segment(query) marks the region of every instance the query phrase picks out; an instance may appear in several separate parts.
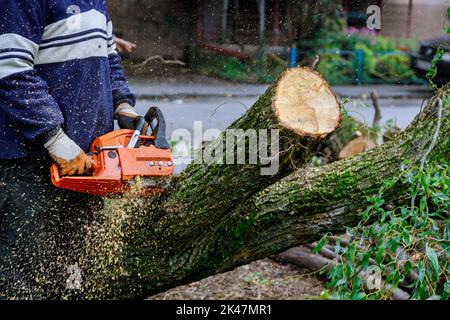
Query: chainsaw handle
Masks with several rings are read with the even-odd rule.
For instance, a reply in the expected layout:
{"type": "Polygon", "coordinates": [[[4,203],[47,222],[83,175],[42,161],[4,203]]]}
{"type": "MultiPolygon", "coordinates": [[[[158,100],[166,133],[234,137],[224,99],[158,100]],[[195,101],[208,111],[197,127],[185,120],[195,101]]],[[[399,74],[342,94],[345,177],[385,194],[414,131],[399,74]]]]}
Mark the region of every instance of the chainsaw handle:
{"type": "Polygon", "coordinates": [[[138,131],[142,133],[143,130],[145,125],[145,121],[146,121],[144,117],[140,116],[138,116],[136,122],[135,132],[136,131],[138,131]]]}
{"type": "Polygon", "coordinates": [[[166,138],[166,124],[165,119],[161,111],[158,107],[151,107],[145,116],[145,119],[151,128],[153,133],[151,135],[155,137],[155,147],[159,149],[170,149],[170,146],[166,138]],[[153,121],[156,119],[157,122],[156,125],[153,125],[153,121]]]}

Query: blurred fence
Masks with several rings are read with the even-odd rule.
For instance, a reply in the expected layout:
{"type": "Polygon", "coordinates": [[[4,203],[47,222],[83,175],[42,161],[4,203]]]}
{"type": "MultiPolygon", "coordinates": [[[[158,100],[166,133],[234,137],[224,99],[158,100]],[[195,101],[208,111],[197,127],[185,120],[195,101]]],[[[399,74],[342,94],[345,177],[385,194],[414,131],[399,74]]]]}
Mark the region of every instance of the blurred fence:
{"type": "MultiPolygon", "coordinates": [[[[324,55],[336,55],[347,58],[351,60],[352,57],[355,62],[355,76],[354,83],[358,85],[364,84],[364,72],[365,58],[364,50],[360,49],[354,50],[319,50],[316,52],[319,56],[324,55]]],[[[384,56],[404,56],[409,57],[408,53],[403,51],[372,51],[375,57],[384,56]]],[[[294,58],[294,51],[298,50],[294,47],[292,48],[289,65],[291,67],[297,65],[297,61],[294,58]]],[[[371,78],[371,83],[377,82],[377,80],[381,83],[385,82],[384,80],[380,79],[375,79],[371,78]]]]}

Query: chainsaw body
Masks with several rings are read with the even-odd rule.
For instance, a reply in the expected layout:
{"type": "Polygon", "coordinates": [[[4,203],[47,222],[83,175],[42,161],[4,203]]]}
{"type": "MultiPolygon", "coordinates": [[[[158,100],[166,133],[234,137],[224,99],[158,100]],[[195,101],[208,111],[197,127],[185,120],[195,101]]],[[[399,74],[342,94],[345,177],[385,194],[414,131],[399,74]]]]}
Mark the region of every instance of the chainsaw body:
{"type": "Polygon", "coordinates": [[[144,117],[136,130],[117,130],[106,134],[95,139],[92,144],[90,150],[93,160],[92,171],[89,176],[74,176],[60,177],[59,169],[55,164],[51,168],[51,180],[56,187],[99,196],[107,196],[120,195],[129,191],[134,183],[138,183],[139,191],[146,195],[153,195],[164,191],[164,178],[172,174],[174,170],[174,166],[170,147],[165,138],[165,122],[161,112],[158,108],[154,107],[149,110],[145,118],[152,129],[151,135],[141,135],[139,126],[143,127],[144,117]],[[152,124],[157,118],[157,126],[152,124]]]}

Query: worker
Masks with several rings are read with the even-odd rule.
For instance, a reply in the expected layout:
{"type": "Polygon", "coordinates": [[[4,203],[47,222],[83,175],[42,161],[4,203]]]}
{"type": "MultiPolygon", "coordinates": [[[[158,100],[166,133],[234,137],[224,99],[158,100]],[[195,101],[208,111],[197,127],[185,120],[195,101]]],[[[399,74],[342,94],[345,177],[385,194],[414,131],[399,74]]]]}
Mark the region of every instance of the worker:
{"type": "Polygon", "coordinates": [[[136,125],[135,97],[130,90],[113,39],[113,30],[106,6],[106,1],[62,0],[3,0],[0,12],[0,259],[0,299],[51,299],[71,296],[70,290],[84,290],[67,285],[72,275],[68,270],[75,270],[81,278],[77,283],[83,283],[83,270],[76,270],[82,257],[84,233],[104,204],[101,198],[55,188],[50,182],[49,167],[56,162],[62,175],[82,175],[92,167],[92,160],[86,153],[94,138],[113,130],[113,122],[116,117],[121,128],[132,129],[136,125]]]}

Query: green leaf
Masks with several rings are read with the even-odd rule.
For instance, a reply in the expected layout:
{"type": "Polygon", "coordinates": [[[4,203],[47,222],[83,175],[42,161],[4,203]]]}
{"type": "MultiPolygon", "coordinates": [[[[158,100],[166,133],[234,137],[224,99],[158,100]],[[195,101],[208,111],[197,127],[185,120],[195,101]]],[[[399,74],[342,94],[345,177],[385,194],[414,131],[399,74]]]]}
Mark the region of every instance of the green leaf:
{"type": "Polygon", "coordinates": [[[401,171],[404,171],[408,163],[405,161],[402,162],[400,167],[401,171]]]}
{"type": "Polygon", "coordinates": [[[428,185],[427,176],[424,174],[423,173],[420,177],[420,182],[422,186],[422,187],[426,188],[428,185]]]}
{"type": "Polygon", "coordinates": [[[419,207],[421,212],[424,212],[426,207],[427,207],[427,198],[424,196],[423,196],[420,201],[420,207],[419,207]]]}
{"type": "Polygon", "coordinates": [[[400,273],[396,271],[395,273],[394,271],[393,284],[396,288],[402,279],[401,275],[400,273]]]}
{"type": "Polygon", "coordinates": [[[387,275],[386,278],[385,282],[388,283],[392,283],[394,278],[394,275],[391,273],[387,275]]]}
{"type": "Polygon", "coordinates": [[[431,267],[432,268],[434,277],[433,277],[436,281],[439,277],[440,273],[438,257],[434,249],[430,248],[427,244],[426,249],[426,255],[430,263],[431,267]]]}
{"type": "Polygon", "coordinates": [[[377,250],[377,251],[375,259],[378,264],[380,264],[382,259],[383,259],[383,256],[385,251],[383,247],[381,246],[379,246],[377,250]]]}
{"type": "MultiPolygon", "coordinates": [[[[418,271],[418,278],[408,288],[412,289],[411,295],[413,299],[427,299],[431,296],[445,300],[450,296],[450,284],[449,279],[450,266],[443,261],[450,256],[450,226],[447,221],[450,204],[450,164],[428,163],[423,171],[416,168],[406,168],[399,180],[410,186],[411,195],[416,196],[417,205],[411,208],[407,205],[386,211],[381,206],[384,202],[383,190],[391,183],[387,180],[380,189],[379,194],[370,198],[370,207],[366,206],[365,215],[367,219],[376,214],[378,218],[370,224],[365,224],[348,230],[352,237],[349,246],[343,250],[347,261],[335,267],[328,283],[339,284],[333,289],[334,297],[340,297],[344,299],[360,299],[367,298],[359,287],[355,277],[359,270],[366,270],[372,257],[377,261],[377,265],[383,270],[383,277],[388,285],[395,287],[414,271],[418,271]],[[408,251],[414,247],[420,250],[425,249],[424,256],[419,256],[419,260],[404,261],[401,272],[395,262],[395,252],[400,248],[408,251]],[[435,223],[436,218],[445,223],[435,223]],[[439,243],[439,250],[435,247],[435,243],[439,243]]],[[[373,292],[369,298],[375,298],[382,297],[373,292]]],[[[450,100],[446,105],[450,109],[450,100]]]]}
{"type": "Polygon", "coordinates": [[[356,294],[352,295],[352,299],[355,300],[362,300],[366,298],[366,294],[363,292],[357,292],[356,294]]]}
{"type": "Polygon", "coordinates": [[[418,278],[419,284],[422,282],[423,282],[425,275],[425,266],[423,260],[420,260],[418,266],[419,274],[418,278]]]}
{"type": "Polygon", "coordinates": [[[361,264],[364,271],[367,270],[368,266],[369,266],[369,262],[371,254],[369,251],[368,253],[364,254],[361,264]]]}
{"type": "Polygon", "coordinates": [[[312,252],[316,254],[323,248],[326,243],[327,237],[328,236],[323,236],[319,241],[315,247],[316,248],[313,248],[312,252]]]}
{"type": "Polygon", "coordinates": [[[418,287],[417,290],[418,298],[423,300],[427,298],[428,297],[428,293],[426,288],[426,284],[423,282],[421,282],[418,287]]]}
{"type": "Polygon", "coordinates": [[[351,298],[354,299],[355,299],[354,296],[355,296],[360,292],[361,292],[362,287],[362,283],[363,283],[362,279],[357,276],[356,275],[353,279],[352,283],[352,287],[351,298]]]}
{"type": "Polygon", "coordinates": [[[437,73],[437,65],[441,59],[443,54],[444,54],[444,49],[443,51],[442,47],[439,47],[432,61],[432,65],[428,71],[427,70],[426,77],[434,88],[435,86],[435,85],[432,81],[436,75],[437,73]]]}
{"type": "Polygon", "coordinates": [[[386,213],[383,209],[379,209],[379,210],[381,213],[380,223],[381,222],[385,222],[386,220],[386,213]]]}
{"type": "Polygon", "coordinates": [[[368,207],[363,211],[362,216],[363,220],[367,220],[368,219],[370,214],[372,211],[372,207],[368,206],[370,207],[368,207]]]}
{"type": "Polygon", "coordinates": [[[333,288],[337,287],[337,282],[343,277],[342,272],[343,274],[343,266],[342,264],[338,264],[330,271],[329,275],[328,275],[331,280],[329,283],[329,287],[333,288]]]}
{"type": "Polygon", "coordinates": [[[350,262],[346,261],[348,262],[345,264],[344,272],[346,280],[347,279],[351,278],[351,277],[353,273],[353,269],[354,269],[352,265],[353,259],[349,259],[350,262]]]}
{"type": "Polygon", "coordinates": [[[441,244],[445,251],[446,251],[446,254],[449,258],[450,256],[450,244],[446,243],[443,243],[441,244]]]}
{"type": "Polygon", "coordinates": [[[396,252],[396,251],[398,247],[400,242],[399,241],[398,237],[395,237],[391,238],[388,242],[388,244],[390,251],[395,252],[396,252]]]}
{"type": "Polygon", "coordinates": [[[405,275],[408,276],[410,275],[412,269],[412,265],[410,261],[409,260],[405,262],[404,267],[405,275]]]}
{"type": "Polygon", "coordinates": [[[402,233],[402,238],[403,242],[407,245],[410,245],[411,243],[411,238],[409,232],[407,230],[403,230],[402,233]]]}

